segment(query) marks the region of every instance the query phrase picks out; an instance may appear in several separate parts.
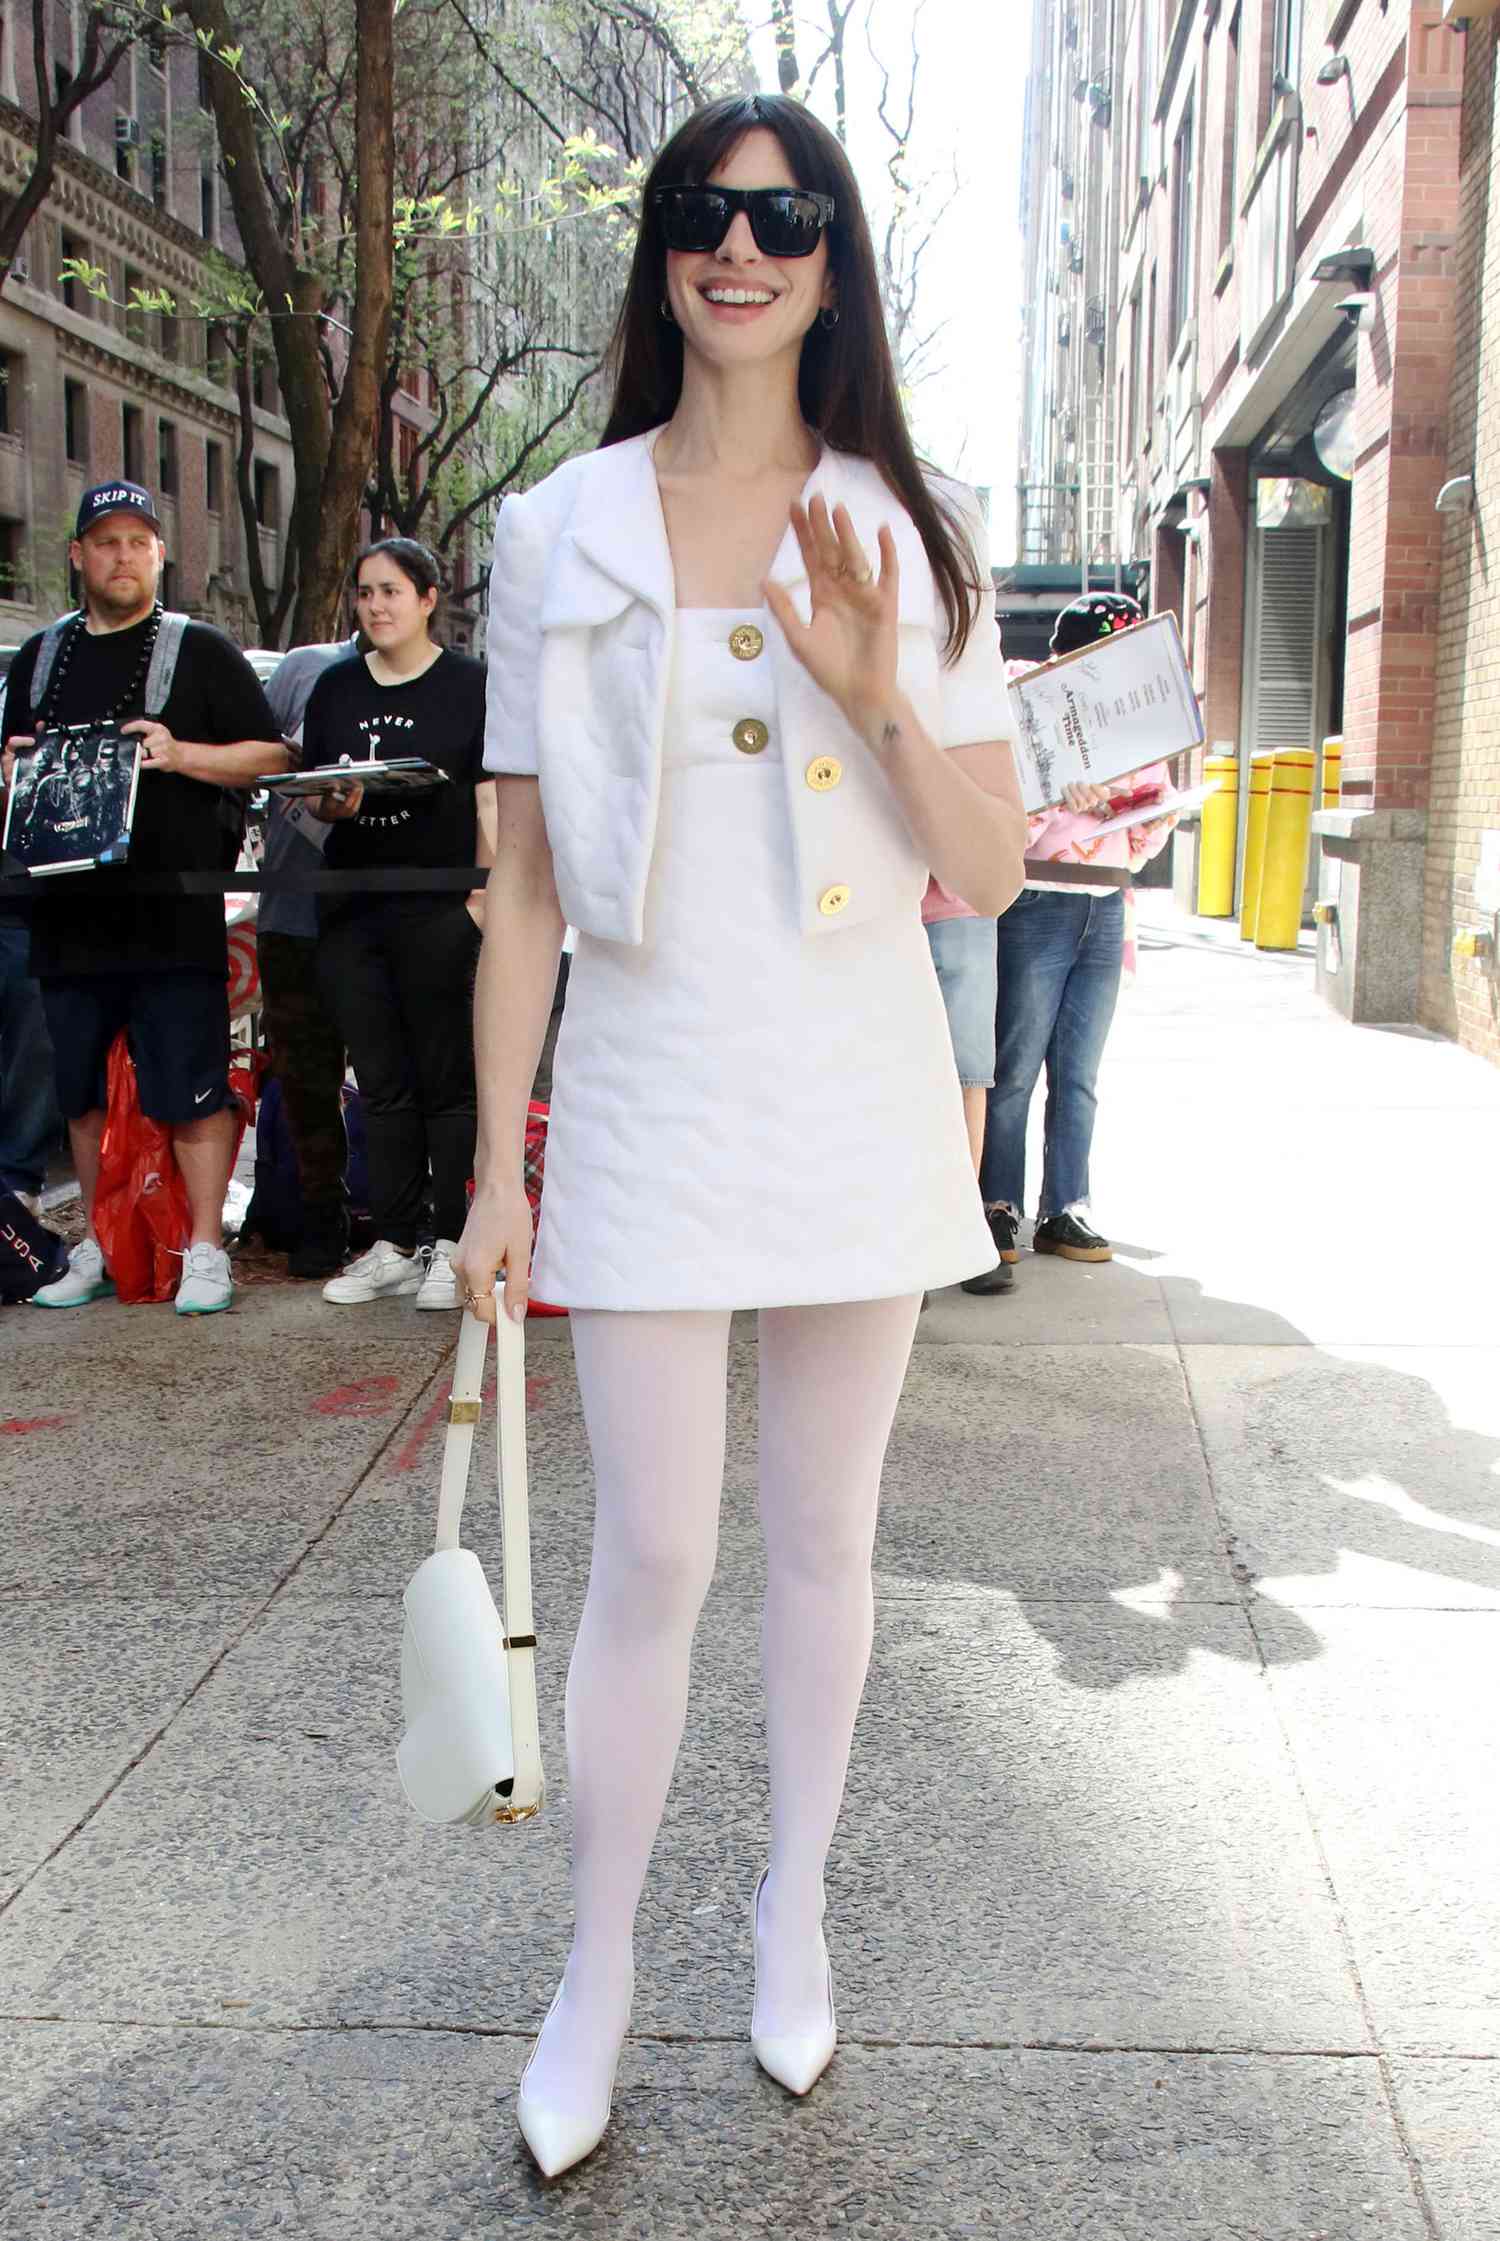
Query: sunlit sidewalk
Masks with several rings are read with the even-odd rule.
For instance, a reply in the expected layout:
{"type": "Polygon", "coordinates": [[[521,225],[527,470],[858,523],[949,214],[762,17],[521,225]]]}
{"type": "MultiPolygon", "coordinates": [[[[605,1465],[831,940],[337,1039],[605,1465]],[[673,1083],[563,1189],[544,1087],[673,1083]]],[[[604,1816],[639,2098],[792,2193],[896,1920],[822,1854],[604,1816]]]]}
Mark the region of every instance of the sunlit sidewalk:
{"type": "MultiPolygon", "coordinates": [[[[877,1648],[828,1895],[842,2051],[810,2100],[791,2104],[751,2062],[749,1912],[767,1819],[755,1674],[760,1566],[753,1493],[753,1326],[736,1345],[720,1572],[701,1631],[687,1744],[641,1915],[635,2025],[605,2146],[575,2176],[544,2190],[513,2136],[513,2086],[567,1948],[564,1663],[586,1576],[590,1486],[565,1326],[536,1327],[529,1380],[548,1810],[526,1831],[447,1838],[413,1824],[394,1783],[399,1589],[430,1537],[449,1323],[398,1301],[339,1316],[311,1288],[246,1290],[236,1313],[184,1330],[166,1309],[0,1314],[4,1755],[0,1755],[0,2230],[31,2238],[300,2234],[391,2241],[550,2229],[675,2240],[755,2231],[1122,2241],[1494,2241],[1500,2186],[1500,1823],[1494,1804],[1500,1628],[1500,1321],[1493,1310],[1500,1075],[1432,1038],[1344,1027],[1316,1003],[1309,961],[1246,955],[1144,896],[1140,983],[1123,1004],[1103,1082],[1094,1205],[1118,1258],[1098,1269],[1024,1256],[1013,1297],[932,1303],[892,1446],[877,1563],[877,1648]]],[[[469,1522],[492,1559],[493,1501],[476,1494],[469,1522]]]]}

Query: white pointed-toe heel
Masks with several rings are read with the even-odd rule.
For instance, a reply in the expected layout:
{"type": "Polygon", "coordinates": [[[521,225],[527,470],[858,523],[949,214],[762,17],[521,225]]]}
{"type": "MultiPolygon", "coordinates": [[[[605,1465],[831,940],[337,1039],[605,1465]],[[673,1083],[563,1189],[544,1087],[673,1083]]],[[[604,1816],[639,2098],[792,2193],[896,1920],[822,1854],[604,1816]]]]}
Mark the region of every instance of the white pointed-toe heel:
{"type": "MultiPolygon", "coordinates": [[[[810,2032],[766,2034],[758,2031],[752,2010],[751,2038],[752,2050],[759,2065],[790,2094],[800,2097],[808,2093],[826,2069],[836,2049],[837,2033],[831,1966],[827,1967],[827,2022],[810,2032]]],[[[767,1878],[766,1870],[758,1881],[752,1901],[752,1928],[756,1965],[756,2010],[759,2004],[759,1947],[758,1912],[761,1893],[767,1878]]]]}
{"type": "Polygon", "coordinates": [[[560,1984],[522,2073],[517,2093],[516,2116],[522,2138],[542,2174],[551,2180],[581,2162],[600,2144],[610,2120],[619,2059],[618,2049],[601,2105],[591,2110],[551,2107],[527,2091],[527,2080],[543,2035],[564,1993],[560,1984]]]}

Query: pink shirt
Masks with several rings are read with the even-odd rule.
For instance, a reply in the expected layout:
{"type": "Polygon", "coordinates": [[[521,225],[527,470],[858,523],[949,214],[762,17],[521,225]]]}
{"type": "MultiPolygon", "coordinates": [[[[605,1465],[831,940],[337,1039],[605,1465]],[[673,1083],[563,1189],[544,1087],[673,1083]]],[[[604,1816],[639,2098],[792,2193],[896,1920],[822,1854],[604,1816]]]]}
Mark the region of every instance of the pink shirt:
{"type": "MultiPolygon", "coordinates": [[[[1029,818],[1026,851],[1029,866],[1052,861],[1136,870],[1166,846],[1172,828],[1165,825],[1148,835],[1138,826],[1098,836],[1096,815],[1078,814],[1059,804],[1029,818]]],[[[932,878],[921,907],[923,923],[979,914],[932,878]]],[[[1158,762],[1112,782],[1112,788],[1122,796],[1135,789],[1155,786],[1168,790],[1172,782],[1166,763],[1158,762]]],[[[1087,888],[1069,881],[1071,892],[1087,892],[1087,888]]],[[[1153,815],[1148,805],[1141,812],[1143,824],[1153,815]]],[[[1045,879],[1030,878],[1027,885],[1047,885],[1045,879]]]]}

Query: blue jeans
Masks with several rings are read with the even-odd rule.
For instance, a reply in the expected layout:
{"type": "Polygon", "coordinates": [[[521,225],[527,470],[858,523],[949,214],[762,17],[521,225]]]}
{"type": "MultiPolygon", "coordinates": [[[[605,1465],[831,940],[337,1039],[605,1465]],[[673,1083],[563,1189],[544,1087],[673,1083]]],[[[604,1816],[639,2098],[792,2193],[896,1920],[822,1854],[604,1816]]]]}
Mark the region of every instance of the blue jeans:
{"type": "Polygon", "coordinates": [[[990,1088],[995,1078],[996,947],[994,919],[979,917],[960,917],[928,923],[926,932],[946,1011],[961,1087],[990,1088]]]}
{"type": "Polygon", "coordinates": [[[1104,896],[1024,889],[997,925],[998,980],[996,1081],[989,1095],[980,1188],[986,1205],[1008,1203],[1024,1213],[1027,1120],[1033,1092],[1044,1063],[1048,1080],[1039,1220],[1088,1200],[1090,1152],[1097,1104],[1095,1082],[1116,1003],[1122,968],[1125,902],[1119,890],[1104,896]]]}
{"type": "Polygon", "coordinates": [[[44,1182],[48,1144],[61,1127],[54,1087],[53,1060],[38,983],[28,976],[29,935],[26,927],[0,921],[0,1188],[38,1192],[44,1182]]]}

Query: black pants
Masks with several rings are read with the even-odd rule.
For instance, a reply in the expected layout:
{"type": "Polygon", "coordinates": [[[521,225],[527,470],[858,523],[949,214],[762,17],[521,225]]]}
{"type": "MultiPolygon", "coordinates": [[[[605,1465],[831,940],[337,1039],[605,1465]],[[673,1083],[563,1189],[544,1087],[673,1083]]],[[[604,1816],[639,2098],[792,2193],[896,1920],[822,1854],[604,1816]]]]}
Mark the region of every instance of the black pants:
{"type": "Polygon", "coordinates": [[[343,1035],[363,1098],[367,1135],[372,1218],[377,1236],[407,1250],[417,1243],[430,1177],[434,1228],[439,1238],[457,1240],[466,1215],[466,1186],[473,1172],[476,1132],[476,1098],[471,999],[480,938],[461,897],[389,897],[334,919],[320,934],[318,965],[325,1000],[343,1035]]]}
{"type": "Polygon", "coordinates": [[[263,1026],[276,1077],[280,1080],[289,1130],[297,1153],[305,1218],[327,1220],[342,1209],[347,1148],[340,1100],[345,1068],[344,1039],[330,1017],[319,987],[315,939],[264,931],[257,942],[263,1001],[263,1026]]]}

